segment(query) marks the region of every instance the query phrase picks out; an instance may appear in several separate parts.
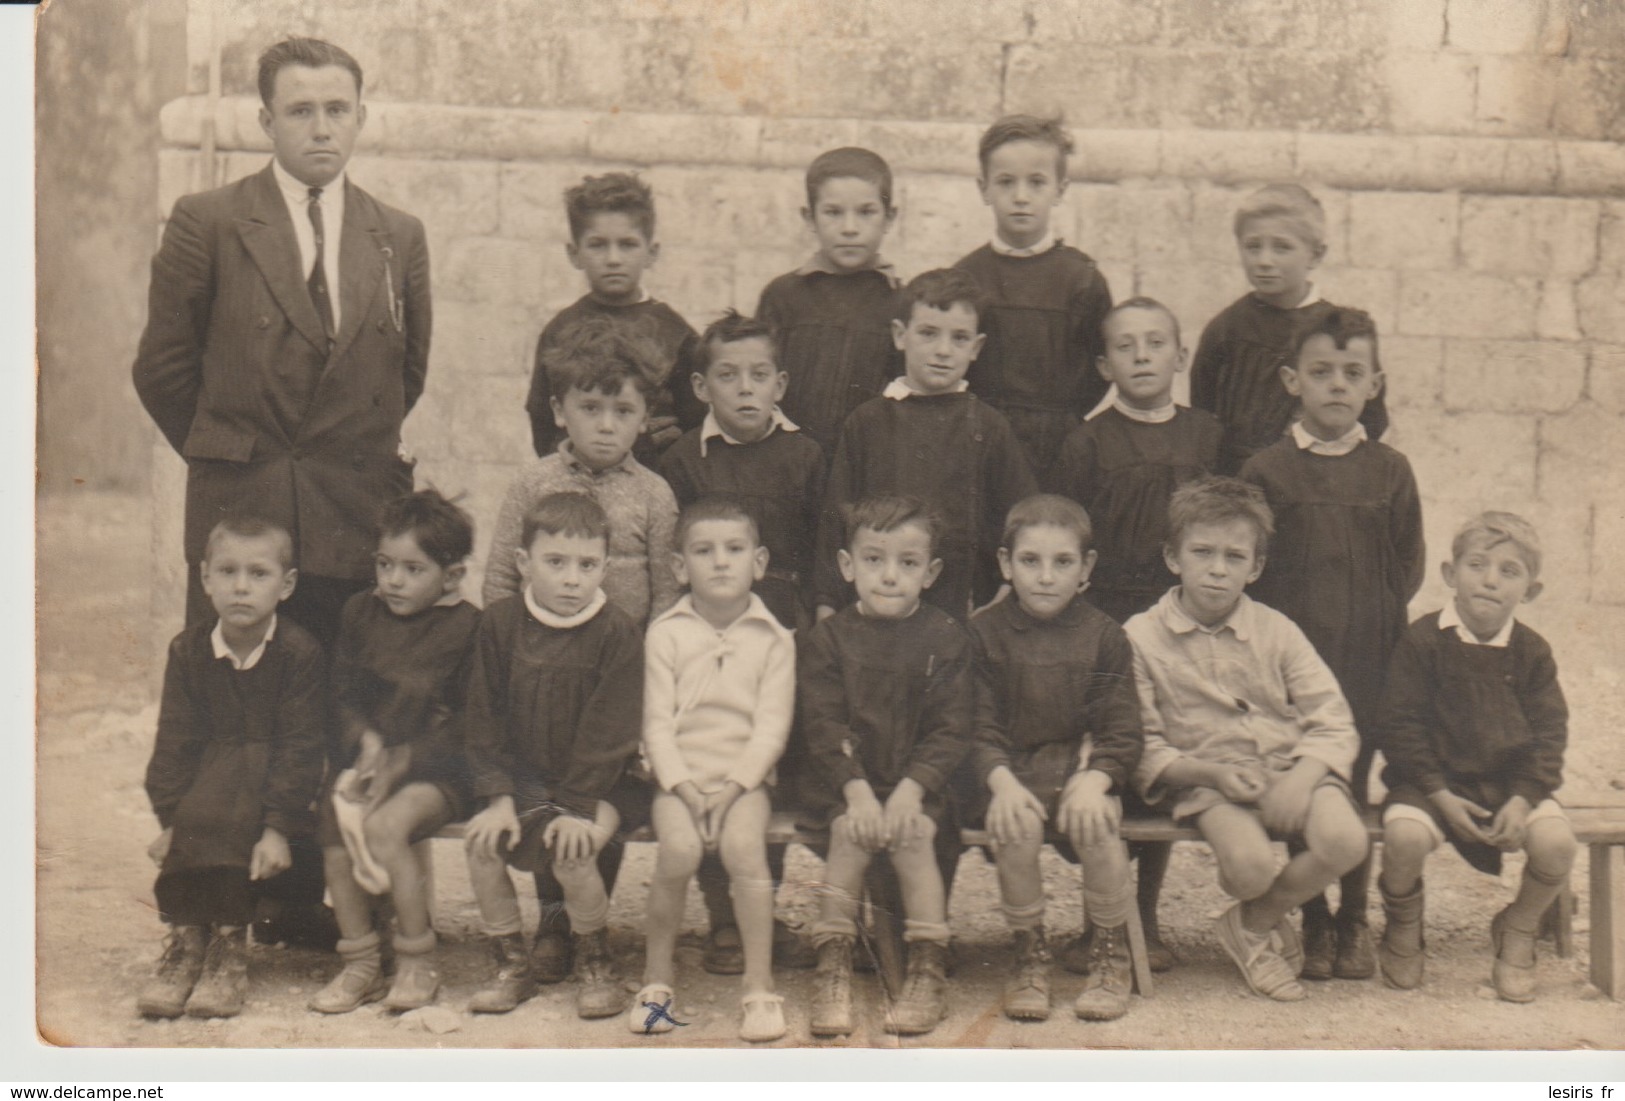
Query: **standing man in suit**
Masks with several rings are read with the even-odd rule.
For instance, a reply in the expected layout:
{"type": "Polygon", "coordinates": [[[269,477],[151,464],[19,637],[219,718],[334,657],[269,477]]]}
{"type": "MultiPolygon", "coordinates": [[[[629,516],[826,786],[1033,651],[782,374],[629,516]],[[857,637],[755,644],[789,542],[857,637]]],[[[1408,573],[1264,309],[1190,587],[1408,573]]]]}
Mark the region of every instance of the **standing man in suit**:
{"type": "MultiPolygon", "coordinates": [[[[201,586],[200,564],[210,528],[232,511],[247,510],[286,527],[293,534],[299,573],[295,591],[282,611],[331,647],[345,600],[373,583],[374,518],[382,504],[411,490],[411,467],[400,455],[400,426],[424,388],[431,326],[427,245],[420,220],[382,204],[347,179],[345,168],[366,118],[360,65],[345,50],[320,40],[294,37],[272,46],[259,59],[260,122],[275,151],[267,168],[219,189],[178,200],[152,267],[148,319],[132,373],[143,406],[187,465],[184,542],[188,571],[187,622],[206,621],[213,612],[201,586]]],[[[278,879],[286,927],[257,928],[259,939],[327,940],[319,855],[311,866],[296,847],[294,868],[278,879]]]]}

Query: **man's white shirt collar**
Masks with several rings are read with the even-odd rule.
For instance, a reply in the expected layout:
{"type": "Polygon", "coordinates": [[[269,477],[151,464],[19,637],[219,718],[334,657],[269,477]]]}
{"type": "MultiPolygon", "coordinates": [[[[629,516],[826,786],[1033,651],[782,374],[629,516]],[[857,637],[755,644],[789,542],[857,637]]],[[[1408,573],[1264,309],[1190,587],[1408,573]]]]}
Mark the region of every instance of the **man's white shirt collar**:
{"type": "MultiPolygon", "coordinates": [[[[341,322],[339,246],[345,214],[346,172],[341,171],[337,177],[322,187],[321,204],[326,241],[323,252],[323,266],[333,310],[333,320],[336,333],[341,322]]],[[[316,251],[314,230],[309,215],[309,186],[298,180],[273,157],[272,172],[291,217],[301,257],[300,272],[307,281],[314,266],[316,251]]]]}
{"type": "Polygon", "coordinates": [[[1315,436],[1306,429],[1301,420],[1293,423],[1290,430],[1297,447],[1315,454],[1331,456],[1342,456],[1350,453],[1368,439],[1368,434],[1363,424],[1357,423],[1346,433],[1334,440],[1323,440],[1315,436]]]}
{"type": "Polygon", "coordinates": [[[246,671],[254,668],[263,656],[269,643],[274,636],[277,624],[277,615],[273,613],[261,642],[243,659],[239,659],[235,653],[226,642],[223,630],[223,621],[218,620],[210,635],[213,654],[216,659],[228,659],[236,671],[246,671]]]}
{"type": "Polygon", "coordinates": [[[996,233],[990,238],[990,246],[996,254],[1010,257],[1023,258],[1039,255],[1049,251],[1060,243],[1051,231],[1046,231],[1045,235],[1031,246],[1021,247],[1014,246],[1006,242],[996,233]]]}
{"type": "MultiPolygon", "coordinates": [[[[720,438],[730,445],[744,445],[744,442],[731,437],[721,427],[713,411],[708,410],[702,425],[699,446],[701,458],[707,457],[707,440],[714,438],[720,438]]],[[[768,429],[761,439],[765,439],[776,430],[789,431],[799,431],[799,427],[784,414],[779,406],[775,404],[770,414],[768,429]]]]}
{"type": "Polygon", "coordinates": [[[901,401],[911,397],[920,396],[938,396],[945,393],[950,394],[963,393],[969,389],[968,381],[963,379],[948,390],[930,394],[914,389],[908,382],[906,376],[898,376],[888,383],[882,393],[883,397],[892,400],[901,401]]]}
{"type": "Polygon", "coordinates": [[[1441,611],[1439,618],[1439,626],[1441,630],[1454,629],[1459,639],[1466,644],[1500,648],[1507,648],[1516,622],[1515,615],[1510,617],[1497,634],[1488,640],[1481,640],[1468,628],[1462,619],[1454,600],[1450,600],[1441,611]]]}

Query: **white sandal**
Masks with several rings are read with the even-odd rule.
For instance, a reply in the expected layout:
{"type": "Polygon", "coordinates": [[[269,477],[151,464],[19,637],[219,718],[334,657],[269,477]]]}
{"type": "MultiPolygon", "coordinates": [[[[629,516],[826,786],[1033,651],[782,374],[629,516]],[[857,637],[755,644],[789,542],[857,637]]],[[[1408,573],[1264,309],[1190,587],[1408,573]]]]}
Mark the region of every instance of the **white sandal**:
{"type": "Polygon", "coordinates": [[[627,1015],[627,1022],[630,1032],[640,1035],[660,1034],[672,1031],[677,1023],[672,1015],[675,996],[672,987],[663,983],[651,983],[643,987],[638,993],[627,1015]]]}
{"type": "Polygon", "coordinates": [[[784,998],[777,994],[763,992],[744,995],[741,1000],[743,1012],[743,1020],[739,1035],[742,1040],[749,1042],[767,1042],[782,1038],[787,1030],[783,1009],[784,998]]]}

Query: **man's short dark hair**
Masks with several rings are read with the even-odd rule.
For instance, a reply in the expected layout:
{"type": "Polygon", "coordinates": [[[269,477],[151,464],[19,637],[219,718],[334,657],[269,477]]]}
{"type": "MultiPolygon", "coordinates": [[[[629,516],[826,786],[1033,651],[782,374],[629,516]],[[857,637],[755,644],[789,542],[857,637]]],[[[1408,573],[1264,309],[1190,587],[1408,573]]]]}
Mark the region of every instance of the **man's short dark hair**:
{"type": "Polygon", "coordinates": [[[257,86],[262,103],[269,110],[275,93],[277,76],[282,69],[289,66],[300,66],[318,68],[335,65],[350,71],[355,81],[358,102],[361,96],[363,81],[362,69],[354,57],[342,48],[320,39],[301,37],[291,37],[275,44],[261,54],[258,63],[257,86]]]}
{"type": "Polygon", "coordinates": [[[845,529],[845,548],[850,551],[859,533],[865,529],[885,534],[910,524],[918,526],[927,533],[931,555],[935,557],[941,525],[940,518],[926,501],[910,496],[870,496],[847,506],[844,511],[845,529]]]}
{"type": "Polygon", "coordinates": [[[831,179],[854,178],[869,182],[876,187],[883,206],[888,213],[893,209],[893,179],[891,169],[885,160],[873,151],[859,147],[843,147],[821,153],[811,162],[806,172],[805,180],[808,208],[816,208],[821,187],[831,179]]]}
{"type": "Polygon", "coordinates": [[[990,155],[1003,145],[1018,141],[1029,141],[1053,146],[1057,153],[1057,178],[1062,181],[1066,180],[1067,158],[1074,150],[1073,140],[1067,132],[1060,117],[1047,118],[1026,114],[1013,114],[997,119],[980,138],[978,150],[982,175],[986,177],[990,155]]]}
{"type": "Polygon", "coordinates": [[[781,370],[775,329],[766,322],[744,315],[733,309],[728,309],[722,316],[707,327],[701,337],[695,368],[702,375],[708,371],[714,359],[718,347],[751,339],[763,339],[767,341],[772,354],[776,369],[781,370]]]}
{"type": "Polygon", "coordinates": [[[955,267],[927,271],[915,277],[900,291],[897,317],[906,325],[910,324],[915,306],[922,304],[938,310],[947,310],[956,304],[964,303],[976,313],[978,332],[983,331],[984,323],[983,319],[988,301],[986,294],[974,278],[966,271],[955,267]]]}
{"type": "Polygon", "coordinates": [[[698,523],[710,521],[735,521],[745,523],[754,543],[761,545],[759,527],[756,520],[742,500],[731,495],[714,494],[699,498],[684,508],[679,515],[674,536],[674,545],[678,553],[682,553],[689,530],[698,523]]]}
{"type": "Polygon", "coordinates": [[[632,217],[648,242],[654,239],[656,220],[652,189],[633,173],[612,172],[597,176],[590,176],[565,191],[565,206],[572,242],[578,242],[586,231],[593,216],[603,213],[620,213],[632,217]]]}
{"type": "Polygon", "coordinates": [[[602,507],[588,495],[574,492],[562,492],[544,496],[526,513],[522,524],[520,546],[528,551],[537,536],[542,534],[580,538],[603,539],[607,549],[609,537],[609,521],[602,507]]]}
{"type": "Polygon", "coordinates": [[[1368,340],[1371,346],[1373,369],[1381,371],[1376,323],[1369,313],[1356,308],[1340,307],[1331,310],[1318,320],[1305,328],[1296,336],[1288,366],[1296,369],[1303,347],[1317,335],[1329,336],[1338,350],[1346,350],[1351,340],[1358,338],[1368,340]]]}
{"type": "Polygon", "coordinates": [[[216,523],[209,533],[204,549],[203,562],[207,563],[212,558],[221,537],[230,536],[247,539],[266,537],[276,538],[278,544],[278,560],[284,571],[293,568],[295,560],[294,543],[290,532],[286,527],[257,514],[249,512],[234,512],[216,523]]]}
{"type": "Polygon", "coordinates": [[[396,499],[385,505],[378,516],[377,531],[380,539],[410,534],[424,553],[439,566],[446,568],[461,562],[473,552],[473,523],[465,511],[433,489],[425,489],[396,499]]]}
{"type": "Polygon", "coordinates": [[[606,317],[590,316],[564,328],[542,354],[542,362],[552,394],[560,402],[572,388],[612,396],[619,394],[628,379],[647,398],[664,380],[668,369],[659,346],[651,336],[632,331],[606,317]]]}

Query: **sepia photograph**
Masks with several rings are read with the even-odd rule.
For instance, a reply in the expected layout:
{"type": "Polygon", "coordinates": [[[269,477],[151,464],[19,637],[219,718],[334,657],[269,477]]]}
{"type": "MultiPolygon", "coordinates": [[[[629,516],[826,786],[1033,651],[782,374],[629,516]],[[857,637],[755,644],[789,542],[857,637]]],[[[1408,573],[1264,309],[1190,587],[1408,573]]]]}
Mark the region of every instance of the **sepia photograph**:
{"type": "Polygon", "coordinates": [[[1598,0],[51,0],[34,13],[37,363],[33,1031],[54,1049],[440,1049],[1573,1052],[1625,1049],[1625,548],[1625,70],[1625,3],[1598,0]]]}

